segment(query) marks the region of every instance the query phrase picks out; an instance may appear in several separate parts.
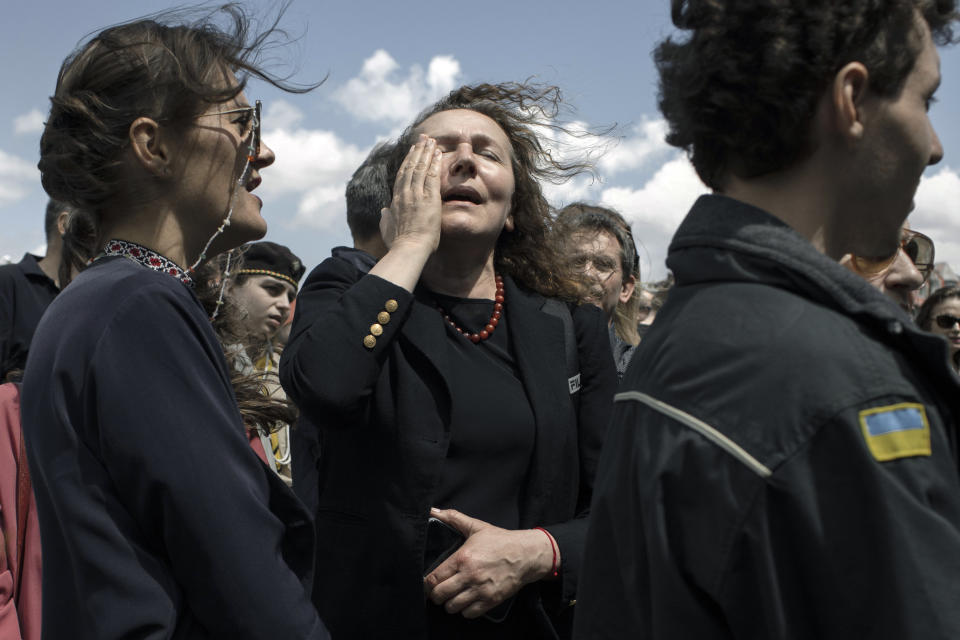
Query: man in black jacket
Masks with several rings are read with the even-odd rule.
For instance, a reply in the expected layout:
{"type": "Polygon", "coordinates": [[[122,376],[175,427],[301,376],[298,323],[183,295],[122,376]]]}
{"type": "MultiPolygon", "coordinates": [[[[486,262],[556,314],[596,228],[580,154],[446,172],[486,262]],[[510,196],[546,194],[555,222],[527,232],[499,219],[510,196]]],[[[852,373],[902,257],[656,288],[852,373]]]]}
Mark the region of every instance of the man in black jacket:
{"type": "Polygon", "coordinates": [[[956,16],[955,1],[891,0],[819,2],[673,0],[673,21],[691,37],[663,42],[655,53],[661,77],[660,106],[670,125],[669,142],[687,150],[700,177],[716,192],[697,201],[673,239],[667,261],[678,283],[644,341],[623,381],[600,463],[577,607],[576,636],[582,638],[960,638],[960,500],[956,424],[960,411],[960,387],[946,365],[946,344],[913,328],[904,311],[837,262],[845,253],[881,258],[894,253],[922,171],[943,155],[926,111],[941,77],[935,42],[947,42],[956,16]]]}
{"type": "Polygon", "coordinates": [[[0,266],[0,383],[11,371],[24,369],[33,334],[45,310],[60,291],[58,273],[61,261],[62,237],[72,210],[69,205],[50,199],[46,208],[44,227],[47,244],[43,258],[27,253],[18,264],[0,266]]]}

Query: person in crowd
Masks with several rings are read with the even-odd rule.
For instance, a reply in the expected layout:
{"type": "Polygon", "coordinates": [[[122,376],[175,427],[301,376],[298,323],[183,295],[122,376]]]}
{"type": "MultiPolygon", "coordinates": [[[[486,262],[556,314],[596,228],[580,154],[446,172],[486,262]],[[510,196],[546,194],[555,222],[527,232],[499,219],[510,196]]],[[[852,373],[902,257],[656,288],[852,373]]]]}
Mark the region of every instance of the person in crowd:
{"type": "Polygon", "coordinates": [[[394,149],[391,143],[381,143],[372,149],[363,163],[354,173],[347,185],[345,194],[346,200],[347,221],[353,241],[353,247],[335,247],[332,251],[333,256],[349,262],[358,268],[361,272],[366,273],[388,252],[380,232],[380,221],[382,209],[389,207],[392,197],[386,164],[394,149]]]}
{"type": "Polygon", "coordinates": [[[248,244],[243,251],[242,265],[228,281],[225,295],[241,313],[241,321],[248,353],[256,368],[263,371],[276,370],[279,358],[272,348],[272,342],[277,333],[290,316],[291,306],[296,297],[299,282],[306,269],[302,262],[288,247],[267,241],[248,244]]]}
{"type": "Polygon", "coordinates": [[[191,290],[197,270],[209,257],[264,235],[261,200],[252,193],[275,154],[260,138],[260,105],[247,101],[245,80],[254,75],[282,89],[297,89],[261,70],[252,60],[277,30],[255,35],[242,9],[232,5],[203,14],[167,13],[105,29],[82,44],[62,65],[41,142],[39,167],[43,186],[52,197],[94,214],[102,243],[94,260],[52,304],[37,330],[22,384],[22,418],[43,543],[43,600],[44,637],[321,638],[329,637],[309,599],[314,538],[309,515],[290,489],[256,457],[249,446],[225,358],[206,311],[191,290]]]}
{"type": "Polygon", "coordinates": [[[657,314],[665,302],[670,290],[674,285],[673,275],[668,273],[667,277],[662,280],[638,285],[638,295],[639,299],[638,308],[638,333],[642,339],[653,324],[657,314]]]}
{"type": "MultiPolygon", "coordinates": [[[[301,261],[288,247],[267,241],[248,244],[242,254],[242,266],[228,279],[226,297],[238,313],[242,334],[238,343],[228,346],[243,352],[236,363],[244,375],[260,374],[264,393],[282,402],[286,397],[277,377],[280,355],[280,351],[274,349],[274,338],[288,320],[299,282],[305,271],[301,261]]],[[[267,463],[288,485],[292,485],[290,438],[290,421],[257,424],[256,433],[266,455],[267,463]]]]}
{"type": "Polygon", "coordinates": [[[960,489],[954,421],[960,413],[960,382],[948,368],[943,342],[914,326],[909,316],[868,283],[838,263],[843,255],[890,257],[901,248],[901,231],[923,172],[944,154],[927,112],[941,78],[936,44],[951,41],[957,15],[955,1],[895,0],[814,3],[759,0],[743,3],[673,0],[672,21],[685,35],[665,39],[654,51],[660,77],[660,107],[669,126],[668,142],[687,151],[698,174],[714,192],[698,199],[674,235],[666,261],[677,282],[635,355],[645,366],[630,368],[619,389],[598,472],[577,607],[575,636],[583,638],[951,638],[960,636],[960,489]]]}
{"type": "Polygon", "coordinates": [[[863,277],[872,285],[882,292],[911,316],[916,308],[917,300],[916,291],[924,285],[933,269],[935,250],[933,241],[924,234],[911,230],[907,221],[901,231],[900,245],[897,251],[891,256],[879,259],[873,259],[847,254],[839,262],[854,272],[863,277]]]}
{"type": "Polygon", "coordinates": [[[44,220],[44,227],[47,244],[43,258],[27,253],[18,264],[0,266],[0,383],[4,380],[11,371],[23,369],[35,329],[47,307],[60,291],[59,271],[61,262],[62,237],[73,209],[69,205],[50,199],[47,205],[44,220]]]}
{"type": "Polygon", "coordinates": [[[557,214],[557,231],[569,247],[566,254],[591,282],[592,290],[588,300],[600,308],[607,319],[610,342],[614,357],[618,378],[622,377],[640,340],[638,332],[640,298],[635,289],[640,276],[638,256],[630,227],[624,218],[612,209],[584,203],[574,203],[563,208],[557,214]]]}
{"type": "Polygon", "coordinates": [[[538,179],[561,179],[583,169],[582,163],[563,164],[545,152],[533,127],[555,113],[561,99],[557,88],[507,83],[460,87],[422,113],[402,135],[388,163],[394,196],[380,223],[388,251],[366,275],[341,259],[329,258],[311,273],[300,293],[291,338],[281,360],[280,381],[311,424],[313,444],[295,439],[294,467],[313,471],[308,482],[298,473],[294,486],[316,510],[319,555],[314,600],[336,638],[379,637],[386,628],[397,638],[556,638],[554,625],[570,624],[596,463],[616,381],[604,318],[594,305],[567,306],[581,295],[578,278],[548,232],[552,217],[538,179]]]}
{"type": "Polygon", "coordinates": [[[922,329],[944,337],[949,343],[948,359],[954,370],[960,370],[960,288],[952,285],[935,290],[922,304],[917,314],[917,324],[922,329]]]}

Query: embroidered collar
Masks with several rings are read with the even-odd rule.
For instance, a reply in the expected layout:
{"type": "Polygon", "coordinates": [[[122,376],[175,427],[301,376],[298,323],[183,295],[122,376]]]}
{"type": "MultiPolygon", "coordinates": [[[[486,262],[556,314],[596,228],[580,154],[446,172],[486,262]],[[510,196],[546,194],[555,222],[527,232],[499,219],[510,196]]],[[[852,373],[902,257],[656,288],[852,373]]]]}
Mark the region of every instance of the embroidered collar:
{"type": "Polygon", "coordinates": [[[172,261],[165,257],[139,244],[127,241],[113,239],[108,241],[102,253],[91,260],[91,263],[102,257],[113,256],[121,256],[132,260],[152,270],[172,276],[176,278],[189,287],[194,287],[194,281],[188,273],[172,261]]]}

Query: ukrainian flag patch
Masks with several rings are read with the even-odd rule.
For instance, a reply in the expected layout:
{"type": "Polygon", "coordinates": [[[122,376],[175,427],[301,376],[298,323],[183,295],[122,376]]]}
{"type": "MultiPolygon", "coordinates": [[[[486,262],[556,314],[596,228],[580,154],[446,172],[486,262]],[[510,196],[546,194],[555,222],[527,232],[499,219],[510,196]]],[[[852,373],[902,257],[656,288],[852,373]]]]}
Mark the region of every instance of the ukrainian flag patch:
{"type": "Polygon", "coordinates": [[[860,425],[868,448],[876,460],[883,462],[907,457],[931,455],[930,429],[924,406],[916,403],[901,403],[892,405],[863,410],[859,414],[860,425]]]}

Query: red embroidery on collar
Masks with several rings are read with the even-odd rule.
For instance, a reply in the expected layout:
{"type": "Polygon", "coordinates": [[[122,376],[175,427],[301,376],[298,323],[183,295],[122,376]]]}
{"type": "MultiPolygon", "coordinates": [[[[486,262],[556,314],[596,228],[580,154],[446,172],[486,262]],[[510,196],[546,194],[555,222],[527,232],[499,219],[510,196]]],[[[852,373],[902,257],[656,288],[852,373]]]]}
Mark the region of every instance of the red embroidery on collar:
{"type": "Polygon", "coordinates": [[[171,260],[141,245],[131,242],[114,239],[107,242],[103,253],[92,259],[91,263],[100,258],[108,256],[121,256],[132,260],[152,270],[173,276],[189,287],[194,287],[194,281],[188,274],[171,260]]]}

